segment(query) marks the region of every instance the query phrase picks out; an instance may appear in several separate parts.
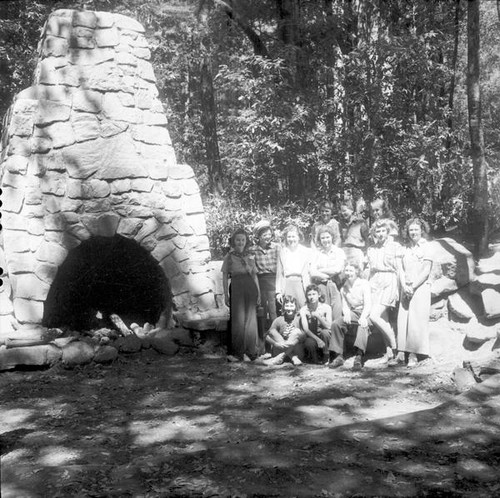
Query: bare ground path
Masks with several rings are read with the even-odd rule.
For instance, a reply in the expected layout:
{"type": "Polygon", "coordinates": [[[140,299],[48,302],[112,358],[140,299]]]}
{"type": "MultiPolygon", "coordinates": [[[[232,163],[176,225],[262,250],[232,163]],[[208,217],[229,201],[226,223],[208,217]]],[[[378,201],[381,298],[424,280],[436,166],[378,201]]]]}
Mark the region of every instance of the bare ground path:
{"type": "Polygon", "coordinates": [[[44,371],[2,373],[1,386],[2,497],[135,496],[234,496],[500,496],[500,376],[493,376],[466,394],[458,395],[450,375],[455,361],[437,360],[415,369],[374,367],[358,372],[309,365],[299,368],[227,363],[221,353],[186,350],[170,359],[148,350],[136,355],[122,357],[112,365],[98,368],[95,364],[71,371],[57,367],[44,371]]]}

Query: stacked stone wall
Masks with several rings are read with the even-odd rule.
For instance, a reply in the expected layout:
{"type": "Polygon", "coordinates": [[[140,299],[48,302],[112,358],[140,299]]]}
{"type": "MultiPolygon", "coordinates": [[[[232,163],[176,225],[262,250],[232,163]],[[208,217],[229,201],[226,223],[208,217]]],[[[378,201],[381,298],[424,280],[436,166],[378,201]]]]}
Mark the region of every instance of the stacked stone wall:
{"type": "Polygon", "coordinates": [[[11,323],[40,323],[45,299],[58,268],[70,250],[94,235],[112,236],[118,234],[135,240],[159,262],[169,280],[179,315],[191,319],[203,318],[211,314],[217,305],[203,208],[197,182],[190,166],[177,163],[167,127],[167,120],[160,101],[143,27],[136,21],[118,14],[59,10],[52,14],[44,27],[39,47],[39,59],[34,78],[34,85],[18,94],[7,116],[1,161],[3,216],[2,265],[4,285],[0,297],[3,326],[10,327],[11,323]]]}

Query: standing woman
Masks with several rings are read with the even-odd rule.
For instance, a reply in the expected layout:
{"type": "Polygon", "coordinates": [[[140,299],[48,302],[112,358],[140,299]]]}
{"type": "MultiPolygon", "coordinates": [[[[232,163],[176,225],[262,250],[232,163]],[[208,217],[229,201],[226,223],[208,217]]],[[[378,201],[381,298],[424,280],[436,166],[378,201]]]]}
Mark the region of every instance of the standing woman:
{"type": "Polygon", "coordinates": [[[370,275],[369,279],[371,290],[371,297],[372,305],[370,313],[370,319],[373,325],[382,333],[387,350],[383,360],[388,361],[396,355],[396,340],[394,331],[389,321],[389,310],[396,307],[399,298],[398,277],[400,272],[402,251],[401,245],[389,237],[390,225],[389,220],[381,219],[372,224],[371,236],[374,241],[374,245],[368,248],[367,255],[370,275]]]}
{"type": "Polygon", "coordinates": [[[384,219],[388,221],[389,225],[389,236],[395,240],[399,240],[399,229],[392,211],[389,207],[387,201],[380,198],[376,198],[370,205],[370,212],[372,223],[380,219],[384,219]]]}
{"type": "Polygon", "coordinates": [[[223,286],[226,305],[230,307],[231,334],[232,350],[233,355],[228,356],[228,361],[239,361],[251,359],[255,359],[258,351],[258,334],[256,308],[260,301],[260,291],[257,278],[257,273],[254,256],[248,253],[249,239],[244,229],[238,228],[232,235],[230,241],[231,249],[224,259],[221,270],[223,274],[223,286]],[[229,279],[232,281],[229,290],[229,279]]]}
{"type": "Polygon", "coordinates": [[[419,355],[421,360],[429,356],[429,320],[431,301],[431,288],[429,280],[432,264],[432,258],[427,237],[429,229],[427,223],[418,218],[412,218],[406,223],[404,232],[409,240],[408,246],[404,249],[400,277],[401,296],[397,321],[398,331],[397,339],[399,352],[396,358],[389,362],[389,365],[396,365],[405,362],[404,353],[409,354],[408,366],[415,366],[417,362],[415,355],[419,355]]]}
{"type": "Polygon", "coordinates": [[[305,292],[305,288],[309,285],[310,281],[309,269],[310,263],[310,250],[301,244],[302,235],[298,228],[294,225],[288,225],[283,232],[283,236],[284,246],[281,250],[278,259],[276,278],[276,297],[281,304],[284,295],[290,295],[295,298],[299,309],[306,303],[305,292]]]}
{"type": "Polygon", "coordinates": [[[311,260],[310,273],[311,279],[313,283],[317,284],[321,294],[325,297],[325,301],[332,309],[333,321],[342,318],[342,302],[339,290],[341,283],[341,275],[345,265],[346,260],[346,256],[343,250],[334,245],[334,231],[328,225],[324,225],[317,228],[317,237],[311,260]]]}

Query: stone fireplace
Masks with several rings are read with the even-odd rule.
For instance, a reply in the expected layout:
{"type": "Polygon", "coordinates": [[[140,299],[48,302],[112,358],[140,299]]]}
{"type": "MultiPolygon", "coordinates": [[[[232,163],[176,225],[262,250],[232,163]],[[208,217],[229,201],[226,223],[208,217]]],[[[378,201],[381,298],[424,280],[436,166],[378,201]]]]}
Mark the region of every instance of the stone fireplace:
{"type": "Polygon", "coordinates": [[[194,320],[209,317],[217,309],[216,280],[211,263],[203,208],[197,182],[191,167],[177,163],[167,128],[167,120],[160,102],[143,27],[137,21],[121,15],[101,12],[57,10],[46,21],[39,46],[39,59],[32,86],[18,94],[6,117],[1,156],[2,222],[1,261],[3,286],[0,296],[2,329],[9,330],[23,324],[46,324],[55,326],[73,320],[75,326],[100,307],[127,311],[143,320],[153,320],[172,300],[181,319],[194,320]]]}

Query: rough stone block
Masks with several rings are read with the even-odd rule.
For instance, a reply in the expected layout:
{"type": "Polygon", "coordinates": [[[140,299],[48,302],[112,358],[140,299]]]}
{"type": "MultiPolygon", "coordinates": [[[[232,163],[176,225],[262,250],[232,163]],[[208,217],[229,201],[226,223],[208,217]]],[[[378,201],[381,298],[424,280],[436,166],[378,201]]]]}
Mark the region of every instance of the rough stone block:
{"type": "Polygon", "coordinates": [[[83,27],[88,28],[92,30],[97,27],[97,17],[96,13],[89,11],[78,11],[74,10],[72,17],[72,25],[75,27],[83,27]]]}
{"type": "Polygon", "coordinates": [[[148,178],[138,178],[130,180],[130,187],[132,191],[141,192],[150,192],[152,191],[154,186],[154,182],[148,178]]]}
{"type": "Polygon", "coordinates": [[[143,59],[137,59],[137,74],[144,80],[148,82],[156,83],[156,77],[153,70],[151,63],[143,59]]]}
{"type": "Polygon", "coordinates": [[[168,131],[164,128],[159,126],[137,125],[132,130],[132,136],[135,140],[149,144],[154,145],[171,145],[170,137],[168,131]]]}
{"type": "Polygon", "coordinates": [[[38,278],[32,273],[23,273],[25,274],[12,275],[11,282],[14,295],[19,298],[30,300],[41,301],[45,300],[49,290],[49,285],[38,278]]]}
{"type": "Polygon", "coordinates": [[[140,218],[121,218],[117,229],[117,233],[121,235],[128,237],[133,237],[138,231],[142,226],[144,220],[140,218]]]}
{"type": "Polygon", "coordinates": [[[129,93],[133,93],[133,88],[127,88],[122,81],[122,77],[118,68],[114,63],[105,62],[95,67],[89,66],[86,82],[87,87],[93,90],[104,92],[128,91],[129,93]]]}
{"type": "Polygon", "coordinates": [[[23,205],[25,194],[23,189],[13,188],[6,186],[2,186],[2,201],[3,203],[2,210],[6,212],[15,213],[20,213],[23,205]]]}
{"type": "MultiPolygon", "coordinates": [[[[73,95],[73,110],[77,111],[93,113],[97,113],[101,111],[102,107],[102,93],[95,91],[86,89],[84,90],[77,90],[73,95]]],[[[72,117],[75,119],[75,116],[72,117]]]]}
{"type": "MultiPolygon", "coordinates": [[[[189,219],[196,223],[196,216],[200,214],[204,220],[204,211],[202,202],[201,197],[197,194],[188,196],[184,195],[181,200],[181,208],[189,217],[189,219]]],[[[202,225],[199,229],[203,230],[202,225]]],[[[200,233],[205,233],[205,230],[200,233]]]]}
{"type": "Polygon", "coordinates": [[[114,27],[108,27],[110,28],[96,30],[94,33],[95,40],[98,47],[113,47],[119,44],[119,35],[117,29],[114,27]]]}
{"type": "Polygon", "coordinates": [[[41,323],[43,314],[43,302],[14,297],[13,301],[15,318],[17,319],[19,323],[41,323]]]}
{"type": "MultiPolygon", "coordinates": [[[[49,198],[51,203],[55,201],[58,205],[60,201],[54,199],[54,196],[59,197],[64,196],[66,192],[66,185],[65,176],[55,172],[51,171],[45,174],[41,179],[40,192],[44,194],[50,194],[49,198]]],[[[46,207],[51,212],[56,212],[59,211],[59,206],[56,207],[54,211],[54,207],[52,204],[46,207]]]]}
{"type": "Polygon", "coordinates": [[[100,137],[100,126],[98,118],[94,114],[82,113],[74,113],[72,117],[71,123],[73,128],[76,141],[79,142],[96,139],[100,137]]]}
{"type": "Polygon", "coordinates": [[[43,154],[48,152],[52,148],[52,143],[49,137],[43,136],[31,136],[31,146],[33,154],[43,154]]]}
{"type": "Polygon", "coordinates": [[[14,174],[23,175],[26,173],[28,165],[28,157],[17,156],[8,156],[5,162],[4,161],[4,166],[8,172],[14,174]]]}
{"type": "Polygon", "coordinates": [[[458,318],[462,320],[469,320],[474,317],[474,313],[471,307],[468,302],[470,299],[468,292],[464,287],[457,292],[450,295],[448,299],[448,306],[451,314],[458,318]]]}
{"type": "Polygon", "coordinates": [[[96,22],[98,23],[95,25],[99,28],[105,28],[112,27],[114,24],[114,14],[106,12],[96,12],[96,22]]]}
{"type": "Polygon", "coordinates": [[[51,15],[48,19],[45,25],[44,34],[47,36],[57,37],[64,38],[68,38],[70,34],[72,27],[71,19],[51,15]]]}
{"type": "Polygon", "coordinates": [[[75,223],[77,224],[70,225],[68,228],[69,233],[76,238],[81,241],[87,240],[87,239],[91,237],[91,234],[87,229],[82,223],[75,223]]]}
{"type": "Polygon", "coordinates": [[[123,122],[113,122],[107,119],[103,119],[101,122],[101,138],[107,138],[115,136],[127,130],[130,124],[123,122]]]}
{"type": "Polygon", "coordinates": [[[6,259],[7,269],[10,275],[20,273],[29,272],[33,271],[36,263],[33,258],[31,252],[28,251],[24,252],[12,252],[10,247],[6,246],[9,250],[6,259]]]}
{"type": "Polygon", "coordinates": [[[29,234],[36,235],[43,235],[45,231],[45,226],[43,220],[39,218],[32,218],[28,220],[28,225],[27,230],[29,234]]]}
{"type": "Polygon", "coordinates": [[[485,314],[487,319],[492,319],[500,317],[500,290],[492,288],[488,288],[481,291],[481,296],[484,308],[485,314]]]}
{"type": "Polygon", "coordinates": [[[494,289],[500,292],[500,274],[490,273],[485,273],[475,277],[470,286],[472,294],[481,295],[485,289],[494,289]]]}
{"type": "Polygon", "coordinates": [[[132,54],[136,57],[147,61],[150,59],[151,55],[149,48],[137,47],[133,47],[132,50],[132,54]]]}
{"type": "MultiPolygon", "coordinates": [[[[127,51],[120,51],[116,53],[116,62],[121,65],[126,65],[134,67],[138,66],[137,65],[137,58],[132,55],[132,54],[128,52],[129,48],[127,45],[127,51]]],[[[135,70],[134,73],[135,75],[135,70]]]]}
{"type": "Polygon", "coordinates": [[[45,262],[53,264],[57,266],[61,265],[67,255],[67,250],[58,244],[51,242],[43,242],[39,248],[36,254],[36,259],[41,262],[45,262]]]}
{"type": "Polygon", "coordinates": [[[9,155],[16,155],[20,156],[29,157],[32,152],[32,147],[31,142],[27,137],[12,136],[9,141],[7,150],[9,155]]]}
{"type": "Polygon", "coordinates": [[[0,349],[0,370],[9,370],[21,365],[31,365],[35,366],[52,365],[61,359],[62,353],[60,349],[52,345],[39,345],[39,346],[5,349],[0,349]]]}
{"type": "Polygon", "coordinates": [[[137,242],[141,242],[145,238],[158,230],[159,224],[154,218],[151,218],[141,223],[141,228],[134,237],[137,242]]]}
{"type": "Polygon", "coordinates": [[[496,337],[496,331],[489,327],[484,326],[480,324],[475,320],[471,322],[466,331],[466,337],[469,342],[475,344],[482,344],[496,337]]]}
{"type": "Polygon", "coordinates": [[[451,293],[455,292],[458,288],[458,286],[455,280],[445,276],[444,276],[436,280],[431,283],[431,294],[433,298],[435,297],[444,296],[451,293]]]}
{"type": "Polygon", "coordinates": [[[479,274],[490,273],[495,273],[500,274],[500,252],[496,252],[491,256],[480,260],[476,268],[476,272],[479,274]]]}
{"type": "Polygon", "coordinates": [[[46,229],[49,230],[61,231],[65,229],[66,225],[65,218],[59,213],[52,213],[54,214],[49,214],[44,217],[43,220],[46,229]]]}
{"type": "Polygon", "coordinates": [[[124,106],[120,98],[117,94],[113,93],[106,93],[103,98],[102,107],[105,117],[111,120],[124,121],[131,123],[136,123],[138,120],[138,115],[135,108],[127,107],[124,106]]]}
{"type": "Polygon", "coordinates": [[[42,128],[35,128],[35,132],[33,136],[34,140],[40,140],[38,141],[49,140],[52,147],[57,148],[65,147],[75,143],[76,139],[71,123],[67,122],[56,122],[42,128]]]}
{"type": "Polygon", "coordinates": [[[12,116],[10,124],[8,130],[10,136],[14,135],[24,137],[28,137],[31,135],[33,127],[33,120],[31,115],[21,114],[16,114],[12,116]]]}
{"type": "MultiPolygon", "coordinates": [[[[92,50],[88,50],[87,48],[73,48],[68,49],[68,59],[74,66],[86,66],[91,68],[94,76],[96,75],[95,67],[101,64],[110,62],[114,60],[115,56],[114,50],[111,48],[96,48],[92,50]]],[[[95,43],[93,39],[90,43],[95,43]]]]}
{"type": "Polygon", "coordinates": [[[79,365],[90,363],[94,357],[94,347],[87,343],[82,341],[73,341],[62,348],[62,361],[65,365],[69,367],[73,367],[79,365]]]}
{"type": "Polygon", "coordinates": [[[58,57],[62,57],[66,56],[68,49],[68,40],[64,38],[49,35],[45,37],[41,46],[41,53],[42,57],[53,56],[58,57]]]}
{"type": "Polygon", "coordinates": [[[169,123],[164,113],[160,112],[154,112],[150,110],[144,110],[142,114],[142,122],[146,125],[150,125],[165,126],[169,123]]]}
{"type": "Polygon", "coordinates": [[[185,180],[195,178],[194,172],[192,168],[188,165],[184,164],[176,164],[169,167],[169,179],[180,180],[185,180]]]}
{"type": "Polygon", "coordinates": [[[177,344],[173,331],[168,329],[158,329],[160,330],[153,331],[148,337],[151,347],[160,353],[167,355],[174,355],[178,352],[180,348],[179,344],[177,344]]]}
{"type": "Polygon", "coordinates": [[[70,105],[66,103],[47,100],[40,100],[37,111],[34,116],[34,124],[41,126],[45,126],[56,122],[69,120],[71,109],[70,105]]]}
{"type": "Polygon", "coordinates": [[[473,278],[475,266],[474,260],[472,254],[463,246],[451,238],[441,238],[430,242],[433,259],[434,264],[439,264],[443,269],[443,274],[448,277],[453,279],[457,282],[457,286],[461,287],[469,283],[473,278]]]}
{"type": "Polygon", "coordinates": [[[118,356],[118,351],[115,347],[107,345],[100,346],[95,353],[93,360],[97,363],[110,363],[114,361],[118,356]]]}
{"type": "Polygon", "coordinates": [[[55,264],[45,263],[40,263],[36,265],[35,271],[35,275],[41,280],[46,283],[51,284],[56,276],[58,268],[55,264]]]}
{"type": "Polygon", "coordinates": [[[96,217],[95,215],[82,215],[82,223],[93,236],[99,236],[97,235],[111,237],[116,233],[118,226],[120,222],[120,216],[115,213],[104,213],[96,217]]]}
{"type": "Polygon", "coordinates": [[[60,102],[71,103],[71,99],[72,89],[62,85],[46,86],[48,85],[34,85],[22,91],[17,95],[15,104],[14,105],[16,110],[22,101],[24,109],[19,112],[32,114],[37,111],[39,101],[46,100],[60,102]]]}
{"type": "Polygon", "coordinates": [[[94,37],[94,30],[89,28],[79,26],[74,28],[70,34],[69,43],[70,48],[95,49],[96,44],[94,37]]]}
{"type": "Polygon", "coordinates": [[[129,335],[125,337],[121,337],[115,341],[114,345],[120,352],[125,353],[135,353],[140,351],[142,346],[142,340],[135,335],[129,335]]]}
{"type": "Polygon", "coordinates": [[[137,21],[129,17],[119,14],[114,14],[114,21],[116,26],[121,30],[129,30],[134,31],[138,33],[144,33],[145,31],[142,25],[137,21]]]}

